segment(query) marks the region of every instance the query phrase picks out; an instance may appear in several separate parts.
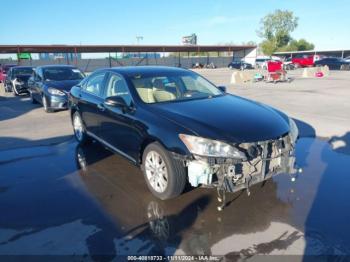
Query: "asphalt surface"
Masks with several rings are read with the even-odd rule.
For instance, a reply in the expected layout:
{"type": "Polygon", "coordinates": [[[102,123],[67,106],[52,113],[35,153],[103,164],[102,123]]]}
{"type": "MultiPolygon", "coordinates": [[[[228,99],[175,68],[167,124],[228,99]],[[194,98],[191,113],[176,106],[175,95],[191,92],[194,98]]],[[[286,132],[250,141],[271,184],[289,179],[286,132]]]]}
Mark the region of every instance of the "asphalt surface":
{"type": "MultiPolygon", "coordinates": [[[[298,164],[304,171],[293,183],[288,175],[280,175],[265,183],[253,186],[249,198],[245,191],[229,194],[229,204],[223,212],[217,211],[216,190],[188,187],[183,195],[173,200],[163,201],[154,198],[147,189],[140,170],[121,157],[113,154],[97,143],[81,147],[73,140],[68,111],[63,111],[51,114],[45,114],[40,106],[30,104],[29,98],[0,95],[0,255],[64,255],[70,258],[101,260],[108,261],[121,259],[120,255],[137,255],[141,254],[166,255],[182,254],[197,255],[223,255],[228,261],[246,258],[253,258],[260,254],[290,255],[293,260],[305,260],[305,255],[350,255],[350,201],[350,187],[349,172],[350,166],[349,139],[350,121],[344,123],[336,118],[348,120],[350,114],[343,114],[348,108],[349,102],[331,104],[335,110],[316,112],[324,108],[324,101],[320,100],[330,92],[329,101],[343,101],[347,91],[345,71],[332,79],[296,79],[290,84],[278,84],[271,86],[266,84],[230,86],[230,91],[264,102],[271,100],[273,105],[277,104],[286,107],[284,111],[296,118],[301,137],[296,150],[298,164]],[[329,80],[335,90],[320,88],[319,92],[314,86],[315,81],[322,86],[329,80]],[[311,118],[310,107],[315,113],[311,118]],[[328,121],[333,125],[326,129],[328,121]],[[311,89],[315,92],[301,92],[311,89]],[[311,125],[308,117],[313,119],[311,125]]],[[[211,73],[213,82],[227,81],[226,77],[218,78],[219,74],[227,75],[227,71],[216,70],[211,73]]]]}

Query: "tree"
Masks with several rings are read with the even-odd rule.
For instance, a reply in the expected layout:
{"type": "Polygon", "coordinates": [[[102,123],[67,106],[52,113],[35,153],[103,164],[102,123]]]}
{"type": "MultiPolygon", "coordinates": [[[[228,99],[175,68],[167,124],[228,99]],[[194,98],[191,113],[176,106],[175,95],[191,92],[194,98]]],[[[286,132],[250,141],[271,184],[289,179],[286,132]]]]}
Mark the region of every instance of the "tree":
{"type": "Polygon", "coordinates": [[[262,18],[260,22],[261,26],[259,32],[258,30],[258,35],[264,39],[261,45],[261,47],[264,53],[270,55],[278,49],[287,46],[292,39],[290,35],[295,29],[298,25],[298,18],[294,16],[293,11],[283,10],[277,10],[269,14],[262,18]]]}
{"type": "Polygon", "coordinates": [[[311,43],[305,40],[306,39],[301,39],[299,40],[292,40],[289,45],[291,50],[289,51],[298,51],[313,50],[315,46],[311,43]]]}

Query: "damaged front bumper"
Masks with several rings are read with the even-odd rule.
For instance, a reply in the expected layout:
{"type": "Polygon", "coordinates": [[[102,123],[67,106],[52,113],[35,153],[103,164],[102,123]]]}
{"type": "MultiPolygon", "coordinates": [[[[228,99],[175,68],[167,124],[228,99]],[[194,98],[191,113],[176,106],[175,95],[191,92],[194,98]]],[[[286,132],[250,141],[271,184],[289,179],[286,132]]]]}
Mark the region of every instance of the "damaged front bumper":
{"type": "Polygon", "coordinates": [[[225,192],[236,192],[245,188],[249,189],[250,186],[261,182],[270,178],[275,175],[283,173],[293,175],[299,171],[295,167],[295,157],[294,150],[295,144],[290,135],[286,135],[278,139],[260,142],[248,143],[243,143],[238,146],[240,150],[246,154],[247,158],[244,160],[240,160],[227,158],[207,157],[193,155],[192,159],[184,160],[188,170],[188,178],[191,185],[195,187],[201,186],[211,187],[215,187],[225,192]]]}

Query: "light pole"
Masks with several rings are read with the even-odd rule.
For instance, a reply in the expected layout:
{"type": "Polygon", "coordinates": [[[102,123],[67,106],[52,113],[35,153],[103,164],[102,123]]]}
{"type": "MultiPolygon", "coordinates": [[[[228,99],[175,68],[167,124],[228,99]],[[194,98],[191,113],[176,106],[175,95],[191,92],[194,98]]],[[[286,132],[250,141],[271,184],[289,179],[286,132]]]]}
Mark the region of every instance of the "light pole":
{"type": "Polygon", "coordinates": [[[143,40],[144,37],[142,36],[136,36],[136,41],[138,45],[142,39],[143,40]]]}

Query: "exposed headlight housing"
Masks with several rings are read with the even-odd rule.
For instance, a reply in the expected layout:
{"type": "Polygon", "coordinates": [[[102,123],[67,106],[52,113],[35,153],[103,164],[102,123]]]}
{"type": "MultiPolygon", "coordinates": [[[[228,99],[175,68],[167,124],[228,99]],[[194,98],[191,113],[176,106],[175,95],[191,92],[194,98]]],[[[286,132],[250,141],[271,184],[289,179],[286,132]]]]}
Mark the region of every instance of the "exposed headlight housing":
{"type": "Polygon", "coordinates": [[[51,95],[64,96],[65,94],[65,93],[57,89],[50,87],[49,86],[48,91],[51,95]]]}
{"type": "Polygon", "coordinates": [[[186,146],[189,151],[193,154],[201,156],[214,157],[221,157],[238,159],[242,160],[246,159],[245,154],[238,149],[226,143],[220,141],[208,139],[191,135],[179,134],[179,137],[186,146]]]}
{"type": "Polygon", "coordinates": [[[291,139],[294,144],[298,138],[299,133],[298,128],[294,120],[293,119],[289,118],[290,134],[291,139]]]}

